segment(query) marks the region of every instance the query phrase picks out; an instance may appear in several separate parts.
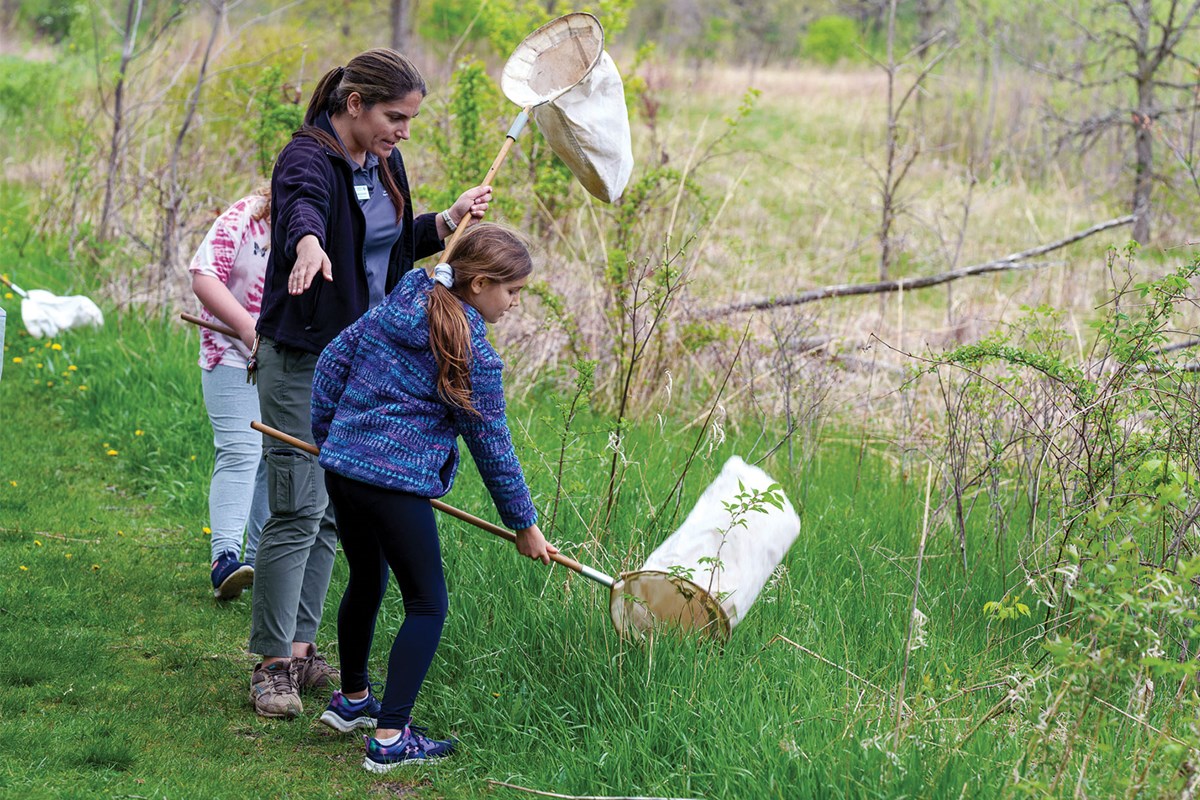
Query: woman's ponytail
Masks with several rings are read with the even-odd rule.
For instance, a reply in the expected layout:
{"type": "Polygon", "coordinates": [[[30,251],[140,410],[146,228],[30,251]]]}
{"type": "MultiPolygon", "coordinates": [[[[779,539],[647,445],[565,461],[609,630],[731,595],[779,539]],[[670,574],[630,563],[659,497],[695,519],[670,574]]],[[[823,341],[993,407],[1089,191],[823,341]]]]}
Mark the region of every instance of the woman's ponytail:
{"type": "Polygon", "coordinates": [[[304,119],[304,125],[309,126],[314,125],[321,114],[330,105],[330,101],[340,84],[345,71],[344,67],[339,66],[326,73],[316,85],[307,107],[304,119]]]}

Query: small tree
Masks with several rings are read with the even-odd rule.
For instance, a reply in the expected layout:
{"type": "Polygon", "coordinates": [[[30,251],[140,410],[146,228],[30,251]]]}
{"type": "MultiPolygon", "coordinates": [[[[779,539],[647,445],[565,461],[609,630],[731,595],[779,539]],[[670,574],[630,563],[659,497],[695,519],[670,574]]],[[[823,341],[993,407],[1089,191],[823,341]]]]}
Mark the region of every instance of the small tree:
{"type": "MultiPolygon", "coordinates": [[[[1150,240],[1153,217],[1152,190],[1157,177],[1153,141],[1159,119],[1193,111],[1196,69],[1200,68],[1193,43],[1199,24],[1200,0],[1107,0],[1097,3],[1085,2],[1075,15],[1067,7],[1068,22],[1080,32],[1080,44],[1067,63],[1050,67],[1057,79],[1096,98],[1090,113],[1080,118],[1062,114],[1058,120],[1067,128],[1063,141],[1076,141],[1084,151],[1108,136],[1132,132],[1133,151],[1131,157],[1133,176],[1131,211],[1135,217],[1133,239],[1144,244],[1150,240]]],[[[1078,106],[1077,96],[1071,97],[1072,106],[1078,106]]]]}

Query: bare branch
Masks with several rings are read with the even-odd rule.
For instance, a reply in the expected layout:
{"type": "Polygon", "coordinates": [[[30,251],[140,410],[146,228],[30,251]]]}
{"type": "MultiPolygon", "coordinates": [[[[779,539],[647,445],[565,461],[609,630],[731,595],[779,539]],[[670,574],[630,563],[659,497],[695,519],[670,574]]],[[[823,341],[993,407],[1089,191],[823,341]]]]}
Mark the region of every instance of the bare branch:
{"type": "Polygon", "coordinates": [[[714,318],[742,312],[793,306],[830,298],[905,291],[929,287],[972,276],[1005,271],[1021,271],[1046,267],[1056,262],[1028,262],[1032,258],[1056,250],[1105,230],[1130,224],[1134,221],[1134,215],[1126,215],[1103,222],[1059,240],[987,262],[948,271],[931,276],[881,281],[863,284],[840,284],[813,289],[794,296],[738,303],[722,308],[708,310],[702,316],[714,318]]]}

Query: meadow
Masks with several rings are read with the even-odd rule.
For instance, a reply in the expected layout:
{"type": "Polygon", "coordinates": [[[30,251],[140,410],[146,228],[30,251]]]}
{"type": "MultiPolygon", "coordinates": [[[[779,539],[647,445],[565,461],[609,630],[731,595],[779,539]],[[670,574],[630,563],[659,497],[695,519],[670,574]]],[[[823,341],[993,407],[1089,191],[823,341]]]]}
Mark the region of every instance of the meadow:
{"type": "MultiPolygon", "coordinates": [[[[696,326],[703,312],[737,302],[876,277],[881,79],[873,70],[694,68],[664,61],[640,69],[646,88],[634,125],[639,165],[664,167],[632,212],[600,207],[569,187],[553,226],[525,206],[497,206],[496,217],[539,226],[547,290],[496,335],[510,368],[510,419],[539,508],[561,499],[551,535],[567,554],[613,575],[640,566],[733,453],[756,461],[779,482],[801,515],[801,535],[727,644],[660,633],[646,642],[621,641],[609,622],[607,593],[562,569],[532,566],[494,537],[441,517],[452,616],[417,710],[419,722],[459,738],[462,752],[447,761],[377,779],[360,770],[361,743],[315,724],[327,696],[306,695],[304,716],[288,724],[256,718],[247,701],[249,596],[221,605],[209,593],[205,495],[213,457],[195,360],[198,335],[176,317],[191,305],[181,264],[162,273],[127,240],[88,251],[88,220],[42,194],[60,164],[35,141],[7,163],[0,205],[0,266],[23,287],[95,294],[109,315],[105,327],[37,340],[22,331],[18,299],[4,295],[8,315],[0,403],[6,433],[0,473],[0,789],[4,797],[532,797],[525,789],[572,797],[799,798],[1186,795],[1199,776],[1190,548],[1196,488],[1193,381],[1155,349],[1195,329],[1187,222],[1167,223],[1158,246],[1129,250],[1119,227],[1058,252],[1043,270],[973,279],[925,292],[842,300],[696,326]],[[640,364],[623,360],[640,333],[624,328],[610,269],[619,250],[634,264],[679,265],[686,280],[640,364]],[[596,388],[576,391],[572,381],[581,351],[601,361],[596,388]],[[634,375],[629,412],[617,419],[622,369],[634,375]],[[620,488],[610,520],[603,521],[611,469],[620,488]],[[1063,438],[1084,419],[1085,452],[1063,438]],[[1174,315],[1142,320],[1160,296],[1174,315]],[[1129,288],[1179,278],[1139,296],[1129,288]]],[[[927,143],[907,183],[892,275],[924,275],[1009,254],[1122,214],[1116,181],[1092,162],[1065,164],[1030,157],[1043,145],[1034,107],[1046,87],[1016,78],[1002,82],[987,169],[974,162],[968,78],[949,75],[925,106],[927,143]]],[[[196,243],[225,187],[252,182],[243,152],[221,183],[195,187],[183,250],[196,243]]],[[[482,483],[468,465],[447,501],[492,519],[482,483]]],[[[442,179],[446,160],[415,137],[404,153],[413,173],[442,179]]],[[[376,676],[403,610],[393,588],[377,627],[376,676]]],[[[333,620],[346,569],[337,564],[318,646],[336,656],[333,620]]],[[[516,159],[508,176],[518,200],[529,192],[531,160],[516,159]]],[[[450,116],[449,99],[429,97],[430,131],[450,116]]],[[[196,152],[197,170],[220,160],[210,133],[196,152]]],[[[212,130],[228,122],[210,109],[212,130]]]]}

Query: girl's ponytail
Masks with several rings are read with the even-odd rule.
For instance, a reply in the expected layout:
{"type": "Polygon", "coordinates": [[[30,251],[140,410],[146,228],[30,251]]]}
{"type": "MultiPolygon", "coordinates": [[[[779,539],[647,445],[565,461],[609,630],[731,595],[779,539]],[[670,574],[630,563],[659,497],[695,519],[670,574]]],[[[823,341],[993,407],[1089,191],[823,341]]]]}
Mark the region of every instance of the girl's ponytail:
{"type": "Polygon", "coordinates": [[[492,282],[509,283],[527,277],[532,271],[533,264],[526,241],[513,230],[493,223],[482,222],[473,225],[462,234],[445,260],[451,267],[440,264],[435,272],[436,279],[428,296],[428,310],[430,345],[438,367],[437,384],[438,393],[447,403],[480,417],[472,402],[471,368],[473,351],[470,326],[463,305],[473,279],[480,277],[492,282]]]}
{"type": "Polygon", "coordinates": [[[466,314],[457,295],[441,283],[435,282],[428,296],[428,309],[430,346],[438,366],[437,381],[438,394],[447,402],[479,417],[479,412],[473,407],[470,369],[472,362],[471,333],[466,314]]]}

